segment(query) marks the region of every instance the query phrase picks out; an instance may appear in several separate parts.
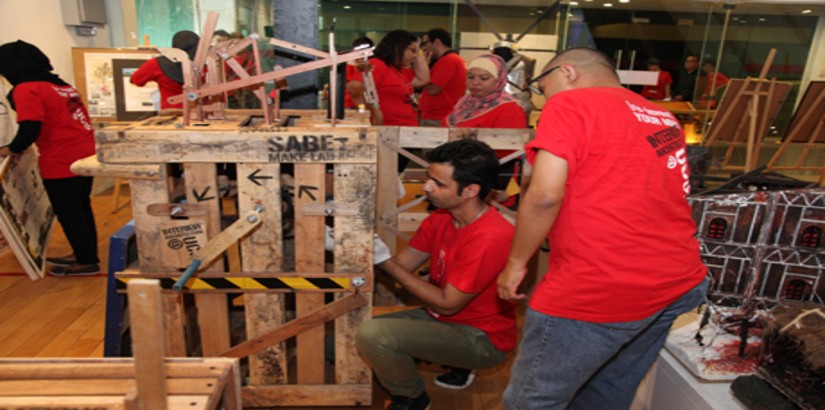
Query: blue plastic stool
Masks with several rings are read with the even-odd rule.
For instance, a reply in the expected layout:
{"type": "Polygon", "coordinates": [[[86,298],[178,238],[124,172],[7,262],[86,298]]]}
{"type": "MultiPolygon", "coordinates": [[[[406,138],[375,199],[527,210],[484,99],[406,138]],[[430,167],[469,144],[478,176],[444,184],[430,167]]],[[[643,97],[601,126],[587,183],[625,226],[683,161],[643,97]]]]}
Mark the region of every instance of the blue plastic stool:
{"type": "Polygon", "coordinates": [[[130,221],[111,236],[110,241],[107,280],[106,319],[104,341],[104,357],[116,357],[123,356],[122,346],[123,332],[122,328],[125,296],[117,293],[115,273],[125,270],[128,265],[137,259],[137,247],[135,237],[135,228],[134,221],[130,221]]]}

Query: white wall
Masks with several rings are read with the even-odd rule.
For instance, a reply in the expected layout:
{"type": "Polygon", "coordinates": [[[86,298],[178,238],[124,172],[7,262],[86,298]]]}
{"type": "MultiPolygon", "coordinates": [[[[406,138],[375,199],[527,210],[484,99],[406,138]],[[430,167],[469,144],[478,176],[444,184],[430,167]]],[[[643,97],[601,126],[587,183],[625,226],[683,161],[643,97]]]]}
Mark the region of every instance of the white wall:
{"type": "Polygon", "coordinates": [[[75,34],[75,28],[64,25],[59,0],[0,0],[0,44],[2,44],[20,39],[38,46],[50,59],[56,73],[67,82],[73,83],[73,73],[71,55],[71,47],[111,47],[112,43],[109,31],[109,25],[99,28],[96,36],[92,37],[79,36],[75,34]]]}

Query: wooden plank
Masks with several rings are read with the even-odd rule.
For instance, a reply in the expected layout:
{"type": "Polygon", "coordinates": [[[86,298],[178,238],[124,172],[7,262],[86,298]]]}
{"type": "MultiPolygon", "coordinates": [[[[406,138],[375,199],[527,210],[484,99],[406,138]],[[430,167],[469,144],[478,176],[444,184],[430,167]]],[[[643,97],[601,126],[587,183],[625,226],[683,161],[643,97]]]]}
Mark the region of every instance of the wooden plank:
{"type": "Polygon", "coordinates": [[[159,179],[161,164],[101,164],[95,155],[89,157],[76,161],[71,166],[72,172],[78,175],[85,176],[103,176],[119,178],[140,179],[159,179]]]}
{"type": "MultiPolygon", "coordinates": [[[[365,276],[373,276],[373,249],[375,217],[376,164],[355,165],[343,164],[335,164],[335,183],[334,194],[336,202],[357,203],[361,213],[356,216],[342,216],[336,218],[334,259],[335,271],[345,271],[364,272],[365,276]]],[[[360,324],[371,317],[372,294],[368,288],[363,290],[366,302],[360,309],[356,309],[335,320],[336,384],[371,384],[372,372],[360,358],[355,346],[355,333],[360,324]]],[[[342,294],[336,294],[337,303],[349,297],[342,294]]]]}
{"type": "MultiPolygon", "coordinates": [[[[306,215],[299,211],[306,205],[324,204],[326,192],[325,186],[326,166],[322,164],[297,164],[295,168],[295,247],[296,270],[310,272],[324,272],[324,254],[325,230],[323,217],[306,215]]],[[[302,331],[296,338],[297,368],[297,384],[320,384],[324,382],[324,324],[302,331]]],[[[305,293],[296,293],[296,316],[301,317],[323,306],[325,295],[305,293]]]]}
{"type": "MultiPolygon", "coordinates": [[[[146,272],[157,271],[169,271],[172,267],[162,257],[162,247],[161,232],[157,229],[157,225],[161,220],[148,214],[149,204],[169,202],[169,196],[167,172],[165,165],[161,170],[161,174],[159,180],[130,180],[130,187],[133,217],[135,222],[137,248],[141,250],[138,255],[138,263],[141,270],[146,272]]],[[[183,317],[180,295],[169,295],[162,296],[163,301],[165,344],[165,353],[174,356],[186,356],[183,317]]]]}
{"type": "Polygon", "coordinates": [[[126,138],[116,143],[104,141],[98,142],[97,150],[99,161],[108,164],[133,163],[180,162],[295,163],[354,163],[373,162],[375,158],[377,133],[373,130],[351,128],[319,129],[284,132],[247,132],[235,130],[205,131],[198,132],[187,130],[153,131],[135,129],[124,132],[126,138]]]}
{"type": "Polygon", "coordinates": [[[535,131],[527,129],[498,129],[480,128],[476,129],[464,128],[415,127],[397,127],[399,131],[399,146],[411,148],[434,148],[451,140],[462,138],[469,138],[481,140],[497,150],[515,150],[523,148],[524,144],[532,139],[535,131]]]}
{"type": "Polygon", "coordinates": [[[159,341],[164,340],[163,333],[162,317],[160,307],[160,291],[157,281],[151,280],[136,280],[129,285],[129,314],[132,336],[132,347],[135,364],[136,383],[138,392],[138,408],[150,410],[155,409],[165,409],[167,392],[163,344],[159,341]]]}
{"type": "MultiPolygon", "coordinates": [[[[196,164],[188,163],[183,166],[188,203],[202,205],[206,211],[205,219],[207,230],[207,238],[211,240],[221,233],[221,221],[216,164],[196,164]]],[[[230,347],[229,316],[226,296],[219,294],[197,294],[195,297],[203,356],[214,356],[230,347]]],[[[212,263],[205,271],[214,272],[220,272],[224,271],[223,258],[217,258],[216,263],[212,263]]]]}
{"type": "MultiPolygon", "coordinates": [[[[396,244],[395,233],[399,229],[398,220],[394,214],[398,201],[398,187],[399,181],[398,170],[398,156],[395,150],[399,145],[400,131],[401,127],[379,127],[379,147],[377,172],[376,203],[378,217],[376,231],[383,242],[389,247],[391,254],[396,254],[396,244]]],[[[374,301],[375,305],[399,305],[399,300],[393,290],[398,284],[386,275],[377,281],[374,301]]]]}
{"type": "MultiPolygon", "coordinates": [[[[56,409],[54,410],[81,408],[100,410],[107,409],[126,409],[125,398],[113,396],[20,396],[18,397],[8,397],[0,398],[0,408],[27,409],[56,409]]],[[[162,407],[157,408],[166,408],[194,410],[207,409],[208,396],[202,395],[169,396],[162,407]]]]}
{"type": "MultiPolygon", "coordinates": [[[[120,378],[116,379],[95,378],[83,379],[57,380],[54,378],[41,380],[0,380],[0,396],[17,396],[21,394],[49,396],[64,395],[116,395],[125,394],[136,387],[135,379],[120,378]]],[[[214,391],[219,380],[216,376],[212,378],[186,378],[168,379],[163,382],[168,395],[193,394],[209,394],[214,391]]]]}
{"type": "MultiPolygon", "coordinates": [[[[260,213],[261,225],[247,237],[241,240],[242,271],[280,272],[284,263],[282,234],[280,164],[237,164],[238,186],[238,202],[239,212],[247,212],[263,205],[263,212],[260,213]]],[[[262,294],[245,294],[245,314],[247,338],[253,338],[278,327],[286,321],[286,310],[283,296],[267,292],[262,294]]],[[[287,383],[287,357],[285,343],[280,343],[249,357],[249,385],[266,385],[287,383]]]]}
{"type": "MultiPolygon", "coordinates": [[[[76,359],[0,359],[0,380],[59,379],[109,378],[135,378],[134,358],[78,358],[76,359]]],[[[234,366],[237,360],[225,358],[166,358],[164,362],[165,372],[168,378],[187,378],[198,377],[211,378],[220,376],[227,367],[234,366]]]]}
{"type": "Polygon", "coordinates": [[[233,347],[220,356],[240,358],[245,357],[297,335],[324,322],[328,321],[364,306],[369,306],[369,302],[364,295],[355,293],[324,306],[306,315],[297,318],[271,331],[233,347]]]}
{"type": "Polygon", "coordinates": [[[291,385],[254,387],[250,386],[242,388],[243,401],[244,407],[296,406],[363,406],[371,404],[372,386],[368,384],[351,385],[291,385]]]}

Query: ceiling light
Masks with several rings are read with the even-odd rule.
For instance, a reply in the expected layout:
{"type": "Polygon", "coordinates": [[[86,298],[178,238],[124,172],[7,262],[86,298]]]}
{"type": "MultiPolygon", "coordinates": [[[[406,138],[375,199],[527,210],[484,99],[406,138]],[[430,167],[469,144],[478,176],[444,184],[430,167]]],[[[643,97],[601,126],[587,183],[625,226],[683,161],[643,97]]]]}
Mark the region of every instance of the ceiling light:
{"type": "Polygon", "coordinates": [[[608,8],[613,6],[613,4],[611,3],[605,3],[604,2],[603,7],[607,7],[608,8]]]}
{"type": "Polygon", "coordinates": [[[806,10],[802,10],[801,13],[804,14],[808,14],[812,12],[810,9],[804,9],[806,10]]]}
{"type": "Polygon", "coordinates": [[[568,4],[570,5],[573,6],[577,6],[580,4],[576,1],[572,1],[568,4]]]}
{"type": "Polygon", "coordinates": [[[344,5],[343,8],[346,9],[351,9],[351,6],[349,5],[344,5]]]}
{"type": "Polygon", "coordinates": [[[629,0],[619,0],[619,3],[628,3],[631,1],[629,0]]]}
{"type": "Polygon", "coordinates": [[[759,18],[758,21],[763,22],[767,21],[766,20],[766,18],[759,18]]]}

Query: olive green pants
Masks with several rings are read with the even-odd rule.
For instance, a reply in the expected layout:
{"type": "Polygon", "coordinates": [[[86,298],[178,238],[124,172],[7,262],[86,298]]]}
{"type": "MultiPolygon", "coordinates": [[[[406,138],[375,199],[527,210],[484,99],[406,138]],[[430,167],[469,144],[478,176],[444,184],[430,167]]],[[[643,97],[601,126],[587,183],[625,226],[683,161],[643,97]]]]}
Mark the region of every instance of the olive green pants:
{"type": "Polygon", "coordinates": [[[356,343],[360,355],[373,370],[381,383],[392,395],[416,397],[425,391],[425,383],[418,374],[415,359],[436,363],[452,367],[472,369],[495,367],[505,359],[506,353],[499,351],[483,331],[471,326],[438,321],[419,308],[376,317],[363,323],[358,329],[356,343]]]}

